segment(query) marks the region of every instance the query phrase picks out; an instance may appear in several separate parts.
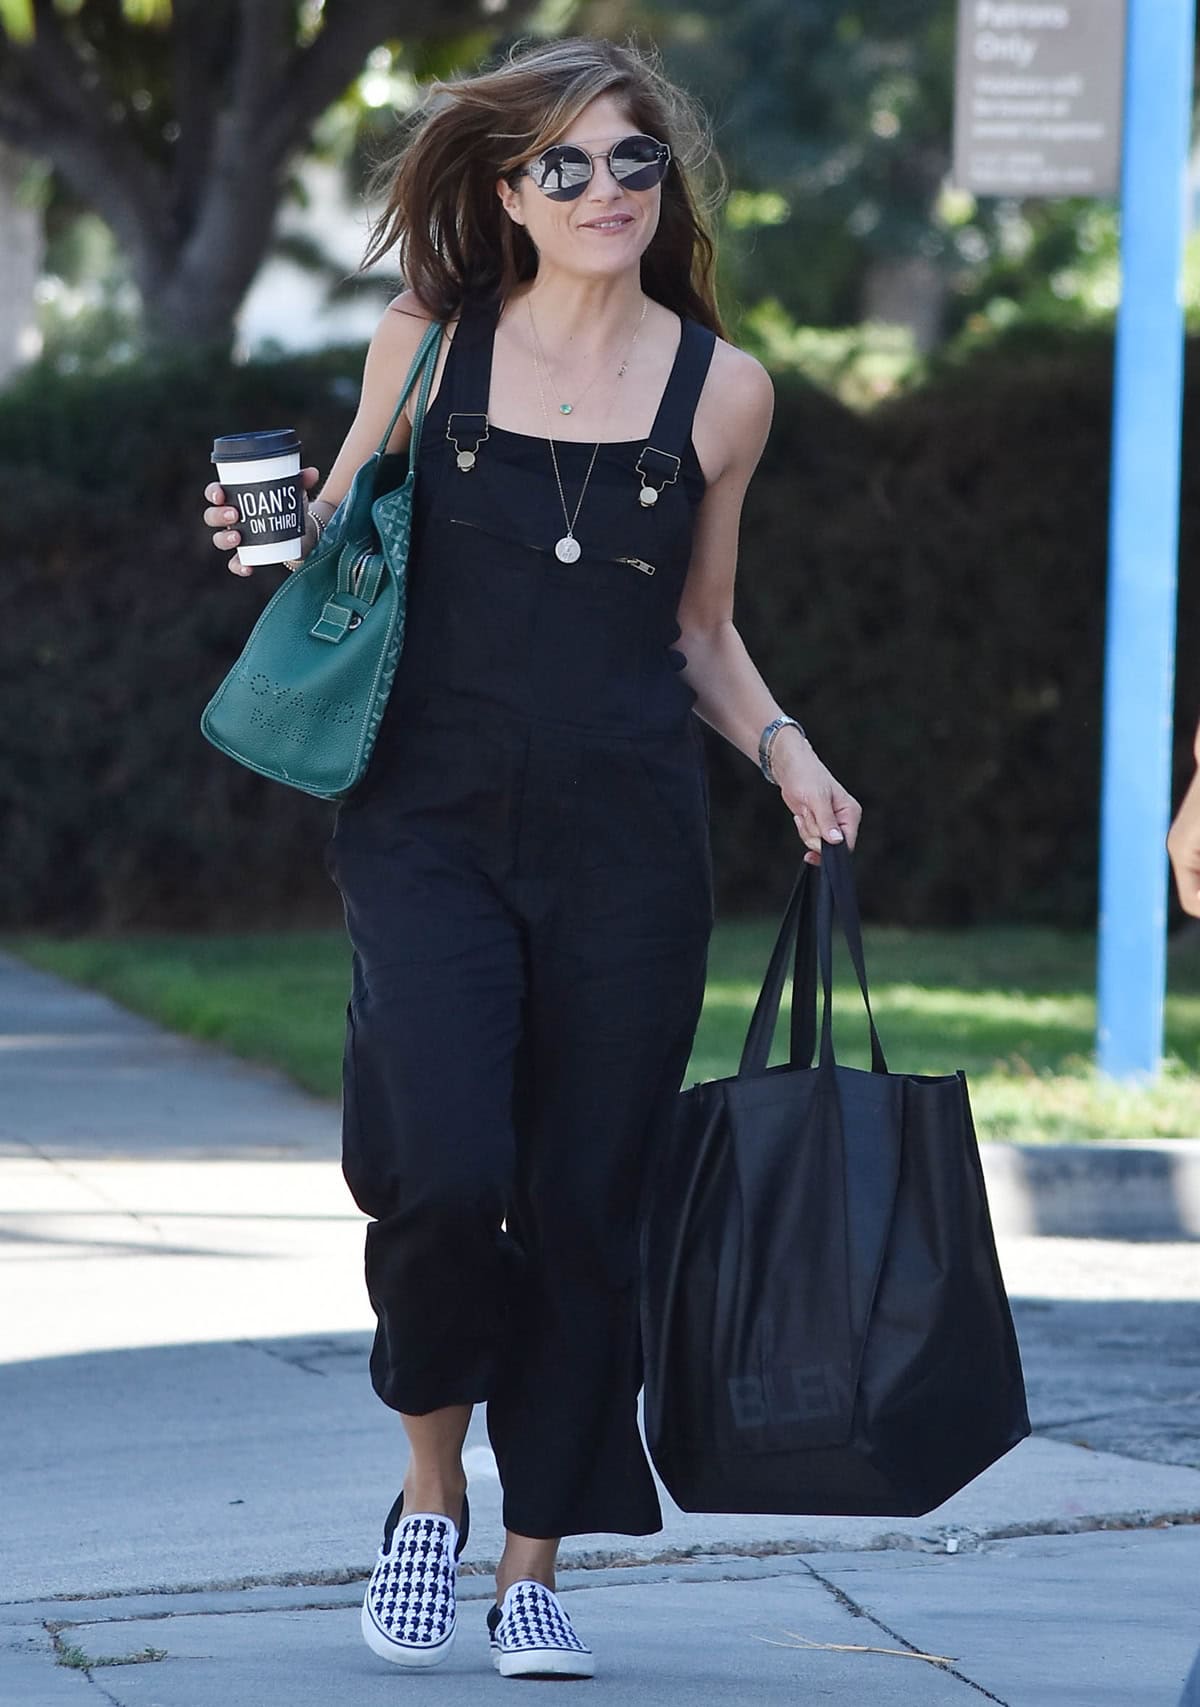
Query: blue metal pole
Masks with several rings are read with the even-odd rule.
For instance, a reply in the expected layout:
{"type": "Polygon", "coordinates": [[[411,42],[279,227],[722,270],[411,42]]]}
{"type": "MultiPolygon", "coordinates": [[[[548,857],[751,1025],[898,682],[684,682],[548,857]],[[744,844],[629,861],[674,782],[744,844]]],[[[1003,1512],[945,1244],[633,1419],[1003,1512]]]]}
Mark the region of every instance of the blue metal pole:
{"type": "Polygon", "coordinates": [[[1121,216],[1122,292],[1117,329],[1113,431],[1101,827],[1097,1058],[1101,1070],[1118,1079],[1150,1078],[1159,1071],[1162,1056],[1167,886],[1165,840],[1170,814],[1173,674],[1178,540],[1183,340],[1181,289],[1196,0],[1129,0],[1128,11],[1121,216]]]}

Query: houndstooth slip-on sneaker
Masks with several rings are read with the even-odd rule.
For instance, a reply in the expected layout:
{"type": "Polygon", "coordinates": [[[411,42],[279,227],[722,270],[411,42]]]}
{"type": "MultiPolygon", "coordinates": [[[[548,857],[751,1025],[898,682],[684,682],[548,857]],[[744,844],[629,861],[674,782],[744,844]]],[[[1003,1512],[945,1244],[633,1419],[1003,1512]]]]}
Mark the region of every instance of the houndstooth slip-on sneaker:
{"type": "Polygon", "coordinates": [[[383,1541],[361,1605],[361,1627],[364,1640],[377,1656],[408,1668],[428,1668],[443,1662],[452,1648],[456,1625],[456,1588],[457,1560],[465,1546],[469,1529],[469,1507],[465,1496],[461,1528],[441,1514],[418,1513],[402,1518],[403,1493],[397,1499],[385,1523],[383,1541]]]}
{"type": "Polygon", "coordinates": [[[521,1579],[510,1587],[500,1605],[491,1607],[487,1618],[493,1661],[502,1676],[537,1678],[589,1678],[595,1675],[594,1655],[575,1632],[570,1619],[557,1595],[539,1582],[521,1579]]]}

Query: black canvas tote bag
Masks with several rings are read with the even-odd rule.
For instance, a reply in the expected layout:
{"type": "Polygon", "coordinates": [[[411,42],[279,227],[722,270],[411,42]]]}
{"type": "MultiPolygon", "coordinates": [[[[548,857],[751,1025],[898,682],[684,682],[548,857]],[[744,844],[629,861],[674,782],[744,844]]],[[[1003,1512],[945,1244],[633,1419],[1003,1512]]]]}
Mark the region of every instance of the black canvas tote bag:
{"type": "Polygon", "coordinates": [[[889,1074],[871,1012],[850,853],[844,844],[826,844],[820,868],[803,865],[789,901],[734,1078],[693,1084],[680,1093],[643,1201],[641,1236],[645,1427],[650,1454],[673,1500],[687,1511],[917,1516],[938,1506],[1031,1432],[1018,1347],[997,1257],[964,1075],[889,1074]],[[872,1060],[869,1072],[836,1064],[832,1036],[832,939],[837,916],[868,1011],[872,1060]],[[790,1062],[767,1067],[789,959],[794,951],[790,1062]],[[813,1065],[817,961],[824,991],[818,1059],[813,1065]]]}

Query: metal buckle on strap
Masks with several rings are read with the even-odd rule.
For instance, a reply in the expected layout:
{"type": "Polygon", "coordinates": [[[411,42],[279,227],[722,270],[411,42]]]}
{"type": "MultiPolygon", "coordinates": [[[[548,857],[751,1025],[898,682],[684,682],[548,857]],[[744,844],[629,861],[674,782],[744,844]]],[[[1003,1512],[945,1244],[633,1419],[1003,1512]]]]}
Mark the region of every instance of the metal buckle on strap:
{"type": "Polygon", "coordinates": [[[676,482],[681,465],[681,457],[657,449],[647,443],[640,454],[635,469],[642,479],[639,501],[644,507],[654,506],[663,488],[676,482]]]}
{"type": "Polygon", "coordinates": [[[475,466],[477,448],[491,436],[487,413],[452,412],[448,418],[445,438],[455,446],[457,467],[460,471],[467,472],[475,466]],[[469,441],[465,449],[460,442],[460,438],[469,441]],[[456,421],[464,423],[461,427],[453,427],[456,421]]]}

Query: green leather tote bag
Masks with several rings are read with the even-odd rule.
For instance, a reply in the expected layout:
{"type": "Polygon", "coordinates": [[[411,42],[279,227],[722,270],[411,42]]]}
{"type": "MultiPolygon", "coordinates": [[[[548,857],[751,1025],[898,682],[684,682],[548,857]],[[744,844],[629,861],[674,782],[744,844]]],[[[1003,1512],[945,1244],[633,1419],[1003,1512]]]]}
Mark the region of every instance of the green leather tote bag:
{"type": "Polygon", "coordinates": [[[433,323],[418,347],[392,418],[377,449],[357,471],[347,494],[331,517],[318,545],[266,604],[239,657],[201,714],[202,735],[226,755],[264,776],[324,799],[338,800],[352,793],[366,769],[390,692],[402,646],[406,600],[405,578],[420,440],[443,330],[442,323],[433,323]],[[409,451],[388,453],[386,445],[414,385],[419,386],[409,451]]]}

